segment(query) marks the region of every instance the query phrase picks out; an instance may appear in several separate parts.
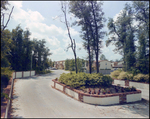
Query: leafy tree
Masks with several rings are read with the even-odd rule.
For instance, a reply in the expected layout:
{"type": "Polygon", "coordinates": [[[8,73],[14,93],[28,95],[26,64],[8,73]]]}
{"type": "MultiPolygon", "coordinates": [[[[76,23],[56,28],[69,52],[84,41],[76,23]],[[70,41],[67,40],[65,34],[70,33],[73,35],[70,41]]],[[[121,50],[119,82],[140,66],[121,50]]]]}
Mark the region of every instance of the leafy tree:
{"type": "Polygon", "coordinates": [[[33,52],[34,50],[33,59],[33,69],[38,71],[42,71],[49,67],[47,59],[48,55],[49,56],[53,54],[49,52],[51,51],[46,47],[45,46],[46,41],[43,39],[38,41],[37,39],[33,39],[33,52]]]}
{"type": "Polygon", "coordinates": [[[92,39],[90,35],[89,25],[90,24],[86,23],[90,21],[90,18],[87,16],[90,16],[90,7],[89,7],[86,5],[87,1],[71,1],[70,4],[70,12],[74,14],[76,18],[77,17],[81,20],[77,22],[77,21],[73,23],[73,25],[77,24],[78,26],[82,26],[81,34],[82,32],[81,36],[84,41],[83,43],[83,47],[87,50],[88,54],[89,67],[89,71],[91,74],[92,70],[92,62],[91,64],[92,60],[91,62],[92,58],[92,54],[91,51],[93,51],[92,48],[92,39]]]}
{"type": "Polygon", "coordinates": [[[100,47],[101,49],[102,47],[102,39],[104,38],[105,32],[106,31],[102,31],[103,27],[104,27],[104,23],[106,20],[104,17],[104,12],[102,11],[102,7],[100,7],[104,4],[101,2],[93,1],[89,1],[89,5],[91,9],[91,22],[92,24],[90,26],[90,30],[93,41],[93,48],[95,53],[96,63],[96,69],[98,74],[99,72],[99,63],[98,61],[99,53],[101,53],[100,47]]]}
{"type": "Polygon", "coordinates": [[[85,61],[83,59],[77,58],[77,67],[79,72],[83,72],[85,70],[83,69],[85,61]]]}
{"type": "Polygon", "coordinates": [[[104,54],[102,54],[100,58],[100,60],[107,60],[104,54]]]}
{"type": "Polygon", "coordinates": [[[69,61],[71,60],[67,59],[65,61],[65,70],[69,70],[69,61]]]}
{"type": "Polygon", "coordinates": [[[114,21],[112,18],[109,19],[108,28],[110,30],[109,34],[112,34],[111,38],[106,41],[106,46],[107,46],[112,42],[116,42],[114,43],[116,47],[115,51],[121,53],[119,54],[123,55],[124,65],[124,69],[125,71],[130,70],[132,69],[130,68],[135,66],[135,44],[134,46],[135,36],[134,38],[135,29],[133,25],[133,12],[131,8],[127,3],[126,5],[122,12],[115,22],[114,21]]]}
{"type": "Polygon", "coordinates": [[[140,72],[144,74],[149,73],[149,66],[147,65],[149,61],[150,60],[146,58],[146,55],[149,54],[149,2],[147,1],[134,1],[132,5],[134,9],[135,19],[136,20],[138,24],[137,25],[137,35],[139,46],[138,48],[137,63],[136,65],[137,67],[140,71],[140,72]]]}
{"type": "Polygon", "coordinates": [[[75,60],[73,59],[71,59],[69,63],[69,71],[75,71],[75,60]]]}
{"type": "Polygon", "coordinates": [[[75,13],[75,17],[77,17],[81,20],[77,23],[78,22],[74,23],[82,26],[82,30],[83,32],[82,37],[85,41],[84,43],[84,47],[87,48],[89,57],[89,62],[90,70],[91,72],[91,51],[92,49],[95,53],[96,61],[97,70],[97,73],[99,73],[99,67],[98,58],[100,51],[102,41],[99,39],[103,39],[105,32],[102,31],[102,29],[104,26],[103,22],[104,22],[107,20],[103,17],[104,13],[103,11],[102,13],[102,7],[101,9],[102,2],[92,1],[85,1],[87,2],[80,1],[74,2],[74,1],[70,3],[71,7],[70,6],[71,10],[70,10],[74,15],[75,13]]]}
{"type": "Polygon", "coordinates": [[[7,58],[8,55],[12,55],[10,53],[10,46],[12,45],[11,42],[12,44],[11,36],[11,32],[7,29],[3,31],[3,35],[1,37],[1,67],[6,67],[10,66],[10,63],[8,59],[7,58]]]}

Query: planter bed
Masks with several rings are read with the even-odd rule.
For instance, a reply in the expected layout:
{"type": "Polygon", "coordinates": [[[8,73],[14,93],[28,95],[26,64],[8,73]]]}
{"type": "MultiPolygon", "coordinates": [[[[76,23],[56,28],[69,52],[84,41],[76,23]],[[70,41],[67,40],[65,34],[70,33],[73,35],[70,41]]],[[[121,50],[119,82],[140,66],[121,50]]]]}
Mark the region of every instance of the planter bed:
{"type": "Polygon", "coordinates": [[[113,77],[114,82],[113,80],[113,84],[117,85],[118,84],[122,85],[123,86],[135,86],[133,87],[144,89],[149,90],[149,83],[139,82],[132,81],[126,80],[114,79],[113,77]]]}
{"type": "Polygon", "coordinates": [[[142,100],[141,99],[141,91],[136,89],[135,91],[127,92],[123,92],[120,90],[126,88],[124,87],[113,85],[109,88],[107,88],[106,93],[107,94],[103,94],[102,90],[99,90],[99,88],[88,88],[83,90],[79,89],[74,89],[61,83],[56,80],[51,80],[54,82],[54,86],[53,84],[52,88],[56,89],[69,96],[79,101],[91,104],[106,105],[119,104],[133,102],[142,100]],[[118,92],[116,92],[116,89],[118,89],[118,92]]]}

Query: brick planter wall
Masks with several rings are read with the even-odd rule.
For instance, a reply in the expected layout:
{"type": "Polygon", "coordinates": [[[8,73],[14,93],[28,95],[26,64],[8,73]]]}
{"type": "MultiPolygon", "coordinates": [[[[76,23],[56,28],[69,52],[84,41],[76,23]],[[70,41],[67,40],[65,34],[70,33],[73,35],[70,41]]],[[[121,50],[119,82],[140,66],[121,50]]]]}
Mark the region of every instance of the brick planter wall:
{"type": "Polygon", "coordinates": [[[137,88],[148,90],[149,90],[149,84],[147,83],[135,82],[127,80],[125,80],[113,79],[113,83],[111,83],[116,85],[119,84],[123,86],[133,86],[137,88]]]}
{"type": "Polygon", "coordinates": [[[117,104],[127,103],[129,102],[140,101],[141,99],[141,92],[142,91],[138,90],[131,92],[116,93],[110,94],[101,95],[95,94],[91,94],[85,93],[82,91],[77,90],[63,84],[55,80],[51,80],[55,83],[54,84],[52,87],[53,88],[59,91],[60,91],[65,94],[79,101],[92,104],[106,105],[117,104]],[[61,86],[58,86],[59,85],[61,86]]]}

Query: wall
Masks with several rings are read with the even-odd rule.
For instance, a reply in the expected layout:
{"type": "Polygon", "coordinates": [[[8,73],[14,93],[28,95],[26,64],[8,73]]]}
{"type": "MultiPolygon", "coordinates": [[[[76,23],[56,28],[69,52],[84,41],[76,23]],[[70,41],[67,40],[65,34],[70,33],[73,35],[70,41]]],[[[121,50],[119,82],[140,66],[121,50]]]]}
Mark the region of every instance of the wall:
{"type": "Polygon", "coordinates": [[[137,88],[148,90],[149,90],[149,84],[137,82],[130,81],[126,80],[122,80],[114,79],[114,83],[115,85],[120,84],[123,86],[131,86],[132,87],[133,86],[137,88]],[[130,84],[127,83],[128,81],[129,83],[130,84]]]}
{"type": "Polygon", "coordinates": [[[51,80],[54,82],[54,86],[51,87],[54,88],[71,97],[78,100],[79,101],[92,104],[106,105],[119,104],[131,102],[138,101],[142,100],[141,99],[141,91],[139,90],[131,92],[118,93],[110,94],[101,95],[93,94],[84,93],[84,92],[74,89],[70,88],[70,87],[63,84],[62,84],[56,80],[51,80]]]}
{"type": "Polygon", "coordinates": [[[34,76],[35,75],[35,71],[20,71],[18,72],[14,72],[13,74],[13,78],[21,78],[25,77],[34,76]]]}
{"type": "Polygon", "coordinates": [[[114,84],[120,84],[121,86],[125,86],[125,81],[119,80],[114,80],[114,84]]]}
{"type": "Polygon", "coordinates": [[[30,76],[30,71],[24,71],[23,73],[23,77],[27,77],[30,76]]]}
{"type": "Polygon", "coordinates": [[[112,69],[111,64],[111,62],[107,61],[100,61],[100,69],[112,69]],[[107,62],[107,66],[106,64],[107,62]]]}
{"type": "Polygon", "coordinates": [[[119,103],[119,96],[107,97],[102,98],[96,97],[83,96],[83,102],[89,103],[92,104],[99,104],[104,105],[117,104],[119,103]]]}

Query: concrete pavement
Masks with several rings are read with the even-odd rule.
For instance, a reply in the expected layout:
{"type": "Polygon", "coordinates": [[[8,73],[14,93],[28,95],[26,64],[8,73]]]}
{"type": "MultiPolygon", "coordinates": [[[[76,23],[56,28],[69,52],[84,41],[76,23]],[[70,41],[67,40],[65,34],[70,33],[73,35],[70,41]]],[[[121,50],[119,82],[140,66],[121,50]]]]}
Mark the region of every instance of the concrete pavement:
{"type": "Polygon", "coordinates": [[[34,118],[43,118],[64,117],[99,117],[99,118],[103,117],[108,118],[106,117],[115,118],[123,118],[134,117],[132,118],[144,117],[148,118],[149,116],[149,101],[141,100],[143,101],[128,104],[118,105],[104,106],[92,105],[80,102],[74,99],[69,97],[58,91],[50,87],[53,85],[52,79],[59,78],[60,74],[64,72],[67,73],[66,71],[60,70],[54,70],[54,72],[53,73],[39,76],[34,76],[30,78],[18,79],[17,78],[14,84],[14,93],[13,97],[11,113],[11,117],[18,118],[29,118],[27,117],[34,118]]]}

